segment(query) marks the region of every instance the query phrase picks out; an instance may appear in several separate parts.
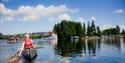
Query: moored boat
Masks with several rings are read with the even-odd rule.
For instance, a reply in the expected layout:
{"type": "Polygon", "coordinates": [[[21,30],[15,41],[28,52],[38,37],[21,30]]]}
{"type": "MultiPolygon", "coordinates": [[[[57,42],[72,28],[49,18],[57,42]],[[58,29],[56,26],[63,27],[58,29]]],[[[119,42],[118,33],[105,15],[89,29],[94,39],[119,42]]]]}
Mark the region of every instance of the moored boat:
{"type": "Polygon", "coordinates": [[[10,43],[16,43],[18,41],[14,38],[9,38],[7,42],[10,43]]]}

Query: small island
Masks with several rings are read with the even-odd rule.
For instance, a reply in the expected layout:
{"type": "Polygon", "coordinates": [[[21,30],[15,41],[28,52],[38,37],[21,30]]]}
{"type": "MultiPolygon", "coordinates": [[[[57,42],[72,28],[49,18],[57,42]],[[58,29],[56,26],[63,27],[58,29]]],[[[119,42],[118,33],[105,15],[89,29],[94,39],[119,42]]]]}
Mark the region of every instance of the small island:
{"type": "Polygon", "coordinates": [[[108,39],[108,38],[115,37],[123,37],[124,36],[125,38],[125,30],[123,29],[120,33],[120,28],[117,24],[115,28],[111,28],[102,30],[100,30],[100,27],[95,25],[95,21],[94,20],[90,22],[89,21],[86,28],[86,25],[83,21],[83,24],[79,22],[73,21],[64,20],[62,21],[60,22],[62,23],[55,24],[54,28],[53,29],[54,32],[57,33],[58,37],[58,39],[68,39],[75,38],[73,39],[77,38],[82,39],[88,38],[89,39],[94,39],[104,37],[108,39]]]}

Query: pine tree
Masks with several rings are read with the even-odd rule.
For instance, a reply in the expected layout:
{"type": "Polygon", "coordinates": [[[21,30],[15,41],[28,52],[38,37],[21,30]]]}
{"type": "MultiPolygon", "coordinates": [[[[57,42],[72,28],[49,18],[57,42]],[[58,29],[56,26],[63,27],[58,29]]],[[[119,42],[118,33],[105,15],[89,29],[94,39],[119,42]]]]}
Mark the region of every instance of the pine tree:
{"type": "Polygon", "coordinates": [[[120,28],[117,24],[116,26],[117,33],[119,36],[120,32],[120,28]]]}
{"type": "Polygon", "coordinates": [[[92,21],[91,26],[91,33],[92,37],[94,35],[96,35],[96,30],[95,26],[94,21],[92,21]]]}
{"type": "Polygon", "coordinates": [[[83,23],[83,33],[84,37],[86,34],[86,30],[85,23],[83,23]]]}
{"type": "Polygon", "coordinates": [[[97,26],[97,34],[100,38],[101,35],[101,32],[99,26],[97,26]]]}
{"type": "Polygon", "coordinates": [[[62,21],[60,22],[62,23],[55,24],[54,29],[53,27],[53,31],[57,33],[59,39],[66,39],[64,38],[68,39],[73,36],[77,36],[82,37],[83,35],[83,30],[82,26],[80,22],[76,22],[64,20],[62,21]]]}
{"type": "Polygon", "coordinates": [[[88,22],[87,29],[87,35],[90,36],[90,22],[88,22]]]}
{"type": "Polygon", "coordinates": [[[122,35],[125,34],[125,30],[123,29],[121,33],[122,35]]]}
{"type": "Polygon", "coordinates": [[[79,22],[77,23],[76,24],[76,30],[77,36],[81,37],[82,35],[83,37],[83,32],[81,23],[79,22]]]}

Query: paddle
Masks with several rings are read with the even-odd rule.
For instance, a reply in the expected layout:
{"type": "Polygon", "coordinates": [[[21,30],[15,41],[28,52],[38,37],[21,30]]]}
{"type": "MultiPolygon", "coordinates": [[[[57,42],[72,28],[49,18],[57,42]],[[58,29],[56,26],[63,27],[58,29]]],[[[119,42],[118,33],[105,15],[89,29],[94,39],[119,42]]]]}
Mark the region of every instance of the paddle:
{"type": "Polygon", "coordinates": [[[43,48],[45,47],[39,46],[34,48],[37,48],[35,49],[43,48]]]}
{"type": "Polygon", "coordinates": [[[41,48],[45,48],[43,46],[39,46],[34,43],[34,46],[33,47],[37,49],[41,48]]]}

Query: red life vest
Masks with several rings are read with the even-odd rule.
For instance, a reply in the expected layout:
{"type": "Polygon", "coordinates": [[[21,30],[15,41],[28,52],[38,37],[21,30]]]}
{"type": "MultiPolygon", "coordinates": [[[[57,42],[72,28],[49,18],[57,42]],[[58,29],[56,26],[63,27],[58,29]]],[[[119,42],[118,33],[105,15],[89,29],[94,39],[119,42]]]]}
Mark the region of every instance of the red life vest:
{"type": "Polygon", "coordinates": [[[33,47],[32,42],[32,40],[30,39],[26,39],[25,41],[24,48],[32,48],[33,47]]]}

